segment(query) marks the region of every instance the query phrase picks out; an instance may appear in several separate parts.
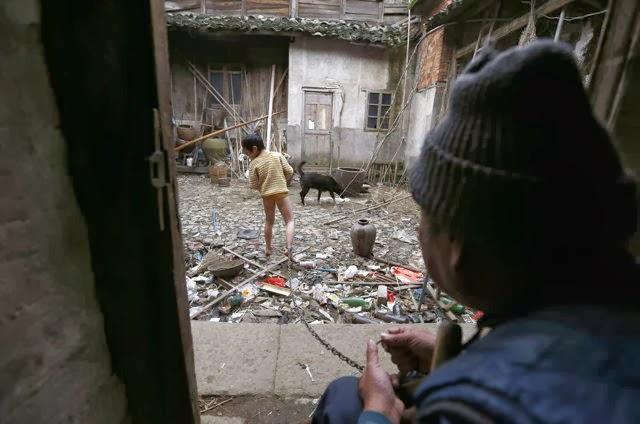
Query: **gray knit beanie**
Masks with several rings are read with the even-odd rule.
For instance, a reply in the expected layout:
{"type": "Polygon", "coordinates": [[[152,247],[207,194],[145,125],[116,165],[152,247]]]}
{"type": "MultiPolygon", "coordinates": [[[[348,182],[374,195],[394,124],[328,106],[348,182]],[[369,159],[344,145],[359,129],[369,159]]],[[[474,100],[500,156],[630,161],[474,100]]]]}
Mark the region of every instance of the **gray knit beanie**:
{"type": "Polygon", "coordinates": [[[491,48],[483,49],[457,79],[452,90],[447,115],[426,137],[420,156],[411,170],[410,183],[414,198],[434,221],[450,230],[505,247],[532,245],[587,248],[623,243],[635,232],[637,220],[635,185],[625,177],[620,161],[607,132],[594,117],[569,45],[547,41],[538,41],[521,48],[515,48],[499,53],[491,48]]]}

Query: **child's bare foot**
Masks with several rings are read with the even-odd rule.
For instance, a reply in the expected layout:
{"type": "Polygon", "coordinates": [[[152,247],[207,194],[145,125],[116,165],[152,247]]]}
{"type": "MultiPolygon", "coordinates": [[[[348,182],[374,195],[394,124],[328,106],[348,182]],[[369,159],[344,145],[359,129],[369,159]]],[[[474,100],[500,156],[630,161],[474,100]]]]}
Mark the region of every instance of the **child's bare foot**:
{"type": "Polygon", "coordinates": [[[284,255],[287,256],[290,262],[294,262],[293,261],[292,249],[290,248],[286,248],[284,251],[284,255]]]}
{"type": "Polygon", "coordinates": [[[267,257],[270,257],[271,255],[271,249],[265,249],[264,255],[267,257]]]}

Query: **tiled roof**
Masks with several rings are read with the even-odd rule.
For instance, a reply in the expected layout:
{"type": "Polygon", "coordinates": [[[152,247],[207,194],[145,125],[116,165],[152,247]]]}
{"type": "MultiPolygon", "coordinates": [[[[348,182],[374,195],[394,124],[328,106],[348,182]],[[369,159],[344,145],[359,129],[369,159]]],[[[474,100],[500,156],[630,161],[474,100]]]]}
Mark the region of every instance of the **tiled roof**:
{"type": "Polygon", "coordinates": [[[236,17],[232,16],[206,15],[191,13],[168,13],[166,19],[169,30],[182,30],[204,32],[229,31],[250,33],[255,31],[286,32],[296,32],[305,33],[320,37],[331,37],[349,41],[362,42],[392,46],[399,46],[406,43],[406,24],[398,25],[375,25],[358,22],[350,22],[342,20],[325,20],[300,18],[252,16],[236,17]]]}

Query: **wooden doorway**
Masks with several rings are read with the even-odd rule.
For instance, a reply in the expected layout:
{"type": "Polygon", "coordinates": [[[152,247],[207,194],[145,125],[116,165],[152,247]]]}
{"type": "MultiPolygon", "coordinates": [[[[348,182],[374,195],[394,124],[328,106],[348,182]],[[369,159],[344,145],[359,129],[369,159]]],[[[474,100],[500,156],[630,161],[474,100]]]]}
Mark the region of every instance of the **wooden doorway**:
{"type": "Polygon", "coordinates": [[[331,137],[333,126],[332,114],[333,110],[333,93],[329,91],[308,90],[304,90],[304,113],[303,122],[302,159],[313,166],[328,167],[332,166],[333,149],[333,145],[331,137]]]}

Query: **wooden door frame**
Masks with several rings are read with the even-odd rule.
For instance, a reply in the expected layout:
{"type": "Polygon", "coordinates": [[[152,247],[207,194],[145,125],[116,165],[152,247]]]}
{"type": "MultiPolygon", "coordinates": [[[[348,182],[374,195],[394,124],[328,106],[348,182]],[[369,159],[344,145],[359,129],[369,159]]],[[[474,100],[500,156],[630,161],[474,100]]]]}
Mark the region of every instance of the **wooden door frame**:
{"type": "Polygon", "coordinates": [[[91,3],[69,0],[50,2],[40,0],[41,35],[50,81],[58,110],[59,130],[65,138],[68,170],[77,200],[86,222],[96,295],[104,320],[104,331],[114,373],[125,389],[129,421],[133,423],[199,423],[199,414],[192,341],[185,282],[184,265],[175,194],[175,165],[170,126],[170,83],[164,3],[156,0],[133,2],[125,0],[91,3]]]}
{"type": "Polygon", "coordinates": [[[301,88],[302,92],[302,101],[301,132],[301,159],[304,160],[305,153],[305,142],[306,126],[305,117],[306,97],[308,92],[315,92],[331,94],[331,125],[328,132],[329,140],[329,168],[333,170],[334,152],[334,139],[333,134],[334,128],[334,114],[335,96],[336,90],[330,88],[320,87],[304,86],[301,88]]]}

